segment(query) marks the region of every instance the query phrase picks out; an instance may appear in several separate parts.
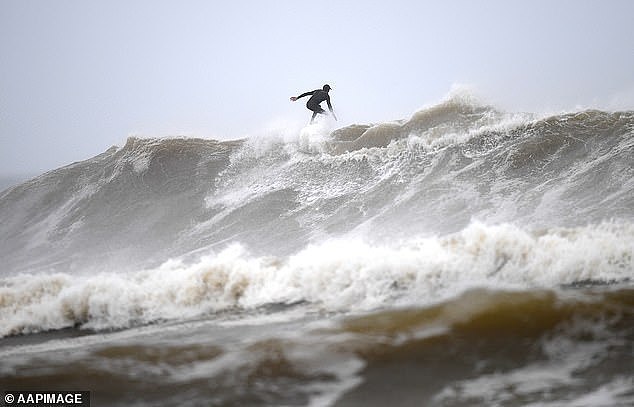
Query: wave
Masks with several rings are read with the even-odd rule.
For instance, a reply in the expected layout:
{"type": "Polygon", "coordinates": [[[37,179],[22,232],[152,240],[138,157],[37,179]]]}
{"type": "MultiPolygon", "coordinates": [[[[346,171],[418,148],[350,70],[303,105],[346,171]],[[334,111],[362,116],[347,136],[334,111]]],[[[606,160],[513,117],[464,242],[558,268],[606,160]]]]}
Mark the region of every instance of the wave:
{"type": "Polygon", "coordinates": [[[345,343],[338,347],[350,350],[364,361],[366,367],[361,374],[365,381],[361,386],[345,396],[343,401],[354,400],[358,396],[372,399],[378,405],[390,404],[392,398],[377,389],[388,387],[394,390],[391,394],[407,394],[409,398],[425,405],[503,405],[520,403],[527,405],[627,405],[633,402],[630,344],[634,337],[630,321],[634,315],[634,292],[631,287],[560,292],[536,289],[522,292],[502,290],[470,290],[459,296],[432,306],[382,311],[359,317],[348,318],[334,332],[345,333],[345,343]],[[410,381],[395,372],[414,372],[418,380],[410,381]]]}
{"type": "Polygon", "coordinates": [[[272,318],[265,323],[231,319],[193,321],[144,327],[131,331],[53,340],[43,343],[2,348],[0,371],[6,388],[36,387],[44,382],[53,387],[81,387],[88,379],[100,405],[119,405],[138,401],[138,394],[149,387],[157,387],[141,403],[162,406],[183,403],[182,386],[191,387],[188,396],[194,406],[201,399],[216,405],[307,405],[366,404],[370,398],[373,405],[407,404],[436,406],[451,405],[577,405],[626,406],[633,402],[631,368],[634,357],[630,348],[634,337],[634,292],[631,286],[619,285],[569,290],[535,289],[521,291],[504,289],[470,289],[459,295],[432,304],[378,310],[323,321],[310,317],[291,321],[272,318]],[[27,368],[37,363],[38,369],[27,368]]]}
{"type": "Polygon", "coordinates": [[[581,111],[543,117],[504,112],[454,94],[438,104],[420,110],[407,119],[375,124],[359,124],[330,131],[320,122],[295,132],[285,128],[268,136],[229,141],[190,139],[129,139],[123,147],[113,147],[98,156],[49,172],[0,193],[0,255],[2,259],[0,303],[3,336],[78,325],[95,329],[123,327],[165,319],[186,318],[227,310],[246,310],[274,304],[302,304],[319,309],[343,311],[441,298],[471,286],[556,286],[584,281],[622,281],[632,277],[634,186],[634,112],[581,111]]]}
{"type": "Polygon", "coordinates": [[[503,113],[460,96],[452,96],[439,104],[419,111],[407,120],[371,125],[355,125],[329,132],[319,124],[305,128],[293,137],[284,129],[275,136],[223,142],[195,139],[129,139],[124,147],[114,147],[93,158],[48,173],[0,193],[0,253],[5,261],[5,273],[42,270],[79,273],[119,269],[131,270],[155,266],[172,257],[200,249],[218,249],[237,242],[260,254],[287,255],[319,240],[360,232],[381,240],[458,232],[475,218],[490,224],[509,222],[530,228],[573,227],[613,219],[630,221],[634,210],[634,112],[583,111],[536,119],[535,115],[503,113]]]}
{"type": "Polygon", "coordinates": [[[0,194],[0,214],[4,220],[1,226],[0,249],[5,260],[5,270],[52,270],[77,271],[90,265],[97,266],[103,262],[105,269],[113,265],[109,259],[116,257],[128,259],[117,263],[137,264],[150,256],[152,252],[164,250],[168,256],[175,253],[170,248],[173,238],[200,215],[202,202],[209,191],[204,186],[213,184],[213,180],[229,160],[229,155],[241,145],[240,141],[224,142],[194,139],[151,139],[145,140],[130,138],[123,148],[112,147],[96,157],[49,172],[0,194]]]}
{"type": "Polygon", "coordinates": [[[157,268],[133,273],[104,273],[80,277],[66,273],[19,275],[0,279],[0,335],[4,336],[77,326],[92,329],[117,329],[164,320],[200,317],[223,311],[255,310],[275,304],[296,305],[315,310],[346,312],[412,304],[426,304],[452,296],[474,287],[503,287],[521,289],[579,284],[624,282],[631,278],[634,265],[634,224],[603,224],[571,229],[554,229],[537,233],[531,233],[511,225],[487,226],[476,222],[459,233],[445,236],[412,240],[389,246],[374,246],[359,240],[339,239],[308,247],[291,256],[281,258],[251,256],[241,246],[233,246],[214,255],[204,256],[191,265],[182,260],[169,261],[157,268]]]}

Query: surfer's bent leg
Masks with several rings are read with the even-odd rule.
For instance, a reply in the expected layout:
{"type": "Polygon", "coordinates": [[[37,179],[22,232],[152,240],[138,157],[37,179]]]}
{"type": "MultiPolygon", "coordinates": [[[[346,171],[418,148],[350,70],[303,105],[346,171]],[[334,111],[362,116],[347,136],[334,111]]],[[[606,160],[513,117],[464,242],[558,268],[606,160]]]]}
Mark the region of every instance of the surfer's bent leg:
{"type": "Polygon", "coordinates": [[[325,112],[321,106],[319,105],[307,104],[307,108],[312,111],[313,111],[313,113],[310,124],[311,123],[313,123],[313,121],[315,118],[317,114],[325,114],[325,112]]]}

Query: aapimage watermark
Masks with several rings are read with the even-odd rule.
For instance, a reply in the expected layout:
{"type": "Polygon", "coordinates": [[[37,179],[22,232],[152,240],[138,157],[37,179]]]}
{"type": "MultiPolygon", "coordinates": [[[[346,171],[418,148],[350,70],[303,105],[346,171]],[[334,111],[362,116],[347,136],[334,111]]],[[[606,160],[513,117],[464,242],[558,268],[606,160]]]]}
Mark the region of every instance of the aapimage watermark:
{"type": "Polygon", "coordinates": [[[3,407],[90,407],[90,391],[4,391],[3,407]]]}

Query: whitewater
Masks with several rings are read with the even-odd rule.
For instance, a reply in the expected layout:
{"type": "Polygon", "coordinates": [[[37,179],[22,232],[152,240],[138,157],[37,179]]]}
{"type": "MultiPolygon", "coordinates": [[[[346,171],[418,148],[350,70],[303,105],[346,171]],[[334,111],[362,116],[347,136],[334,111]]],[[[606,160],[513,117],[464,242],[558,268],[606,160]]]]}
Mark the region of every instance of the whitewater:
{"type": "Polygon", "coordinates": [[[634,111],[583,110],[549,115],[505,112],[462,94],[455,94],[402,120],[372,124],[359,124],[331,130],[326,122],[233,141],[186,138],[134,138],[95,157],[51,171],[0,193],[0,358],[0,387],[32,390],[44,381],[54,388],[91,390],[99,405],[145,405],[479,405],[626,406],[634,402],[634,111]]]}

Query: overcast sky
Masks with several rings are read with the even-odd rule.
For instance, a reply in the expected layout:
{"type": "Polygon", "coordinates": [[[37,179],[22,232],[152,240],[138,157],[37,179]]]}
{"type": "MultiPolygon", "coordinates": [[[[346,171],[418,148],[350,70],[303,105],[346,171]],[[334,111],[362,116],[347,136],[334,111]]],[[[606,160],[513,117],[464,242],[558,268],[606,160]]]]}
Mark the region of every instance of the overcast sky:
{"type": "Polygon", "coordinates": [[[180,135],[209,138],[233,139],[255,134],[277,123],[306,123],[311,115],[302,102],[290,103],[288,97],[330,83],[332,102],[340,120],[336,126],[406,118],[419,108],[441,100],[454,84],[468,84],[484,99],[506,111],[553,111],[578,108],[634,109],[634,1],[538,1],[344,1],[174,1],[0,0],[0,174],[38,173],[94,156],[113,145],[121,145],[129,135],[170,137],[180,135]]]}

